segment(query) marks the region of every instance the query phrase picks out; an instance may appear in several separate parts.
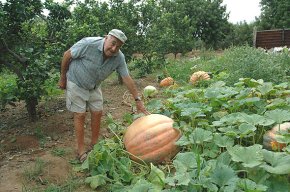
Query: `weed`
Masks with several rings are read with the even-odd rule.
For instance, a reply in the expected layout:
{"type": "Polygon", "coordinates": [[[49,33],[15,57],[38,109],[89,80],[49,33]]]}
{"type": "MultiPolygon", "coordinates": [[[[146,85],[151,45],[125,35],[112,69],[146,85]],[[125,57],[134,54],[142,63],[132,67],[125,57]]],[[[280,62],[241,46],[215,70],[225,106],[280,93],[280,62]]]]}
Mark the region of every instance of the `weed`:
{"type": "Polygon", "coordinates": [[[51,152],[51,154],[55,156],[62,157],[66,154],[66,150],[62,148],[54,148],[51,152]]]}
{"type": "Polygon", "coordinates": [[[23,173],[25,180],[30,181],[38,181],[39,179],[39,175],[40,177],[43,173],[44,168],[45,166],[45,162],[42,160],[38,158],[37,157],[35,164],[33,168],[29,169],[28,168],[24,170],[24,173],[23,173]]]}

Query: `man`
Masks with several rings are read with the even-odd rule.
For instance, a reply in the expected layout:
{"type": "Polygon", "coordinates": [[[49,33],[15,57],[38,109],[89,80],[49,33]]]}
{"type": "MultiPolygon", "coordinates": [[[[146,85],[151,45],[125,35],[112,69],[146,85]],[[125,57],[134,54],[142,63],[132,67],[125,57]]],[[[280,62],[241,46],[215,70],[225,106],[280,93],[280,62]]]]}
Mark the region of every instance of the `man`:
{"type": "Polygon", "coordinates": [[[76,133],[78,158],[82,162],[86,159],[88,150],[85,149],[84,140],[84,126],[86,114],[86,109],[90,110],[91,118],[91,138],[90,149],[95,143],[96,145],[99,136],[103,106],[103,99],[100,86],[101,82],[107,78],[112,72],[117,71],[121,76],[124,83],[132,95],[136,102],[137,111],[145,114],[149,114],[139,96],[135,83],[129,74],[124,55],[120,50],[120,49],[127,39],[125,35],[121,30],[113,29],[104,37],[86,37],[79,41],[64,53],[61,65],[61,72],[59,86],[62,89],[66,89],[66,105],[68,109],[74,113],[74,125],[76,133]]]}

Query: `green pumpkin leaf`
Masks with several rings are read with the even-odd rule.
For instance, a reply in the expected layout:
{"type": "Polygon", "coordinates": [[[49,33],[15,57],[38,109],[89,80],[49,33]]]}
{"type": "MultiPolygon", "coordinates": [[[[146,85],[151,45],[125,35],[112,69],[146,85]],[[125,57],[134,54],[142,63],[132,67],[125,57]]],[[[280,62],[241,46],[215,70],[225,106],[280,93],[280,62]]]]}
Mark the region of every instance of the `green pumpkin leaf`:
{"type": "Polygon", "coordinates": [[[174,143],[177,145],[180,146],[185,146],[191,144],[191,142],[189,141],[185,135],[182,135],[180,139],[174,143]]]}
{"type": "Polygon", "coordinates": [[[238,129],[237,130],[236,126],[228,126],[226,127],[222,127],[218,129],[220,131],[225,133],[225,135],[232,137],[238,137],[238,136],[240,133],[238,129]]]}
{"type": "Polygon", "coordinates": [[[286,146],[284,150],[289,153],[290,153],[290,145],[286,146]]]}
{"type": "Polygon", "coordinates": [[[181,171],[179,169],[183,170],[183,172],[197,167],[197,165],[195,153],[191,152],[187,152],[183,153],[178,153],[176,156],[174,161],[173,162],[177,171],[181,171]]]}
{"type": "Polygon", "coordinates": [[[239,113],[232,113],[225,116],[220,119],[221,122],[224,122],[225,125],[233,125],[237,123],[241,122],[241,118],[243,113],[237,112],[239,113]]]}
{"type": "Polygon", "coordinates": [[[215,134],[214,135],[214,143],[220,147],[224,147],[233,146],[234,144],[234,139],[230,137],[226,136],[222,136],[221,134],[217,133],[215,134]]]}
{"type": "Polygon", "coordinates": [[[231,157],[229,153],[227,152],[229,151],[226,151],[222,153],[216,158],[216,163],[226,165],[230,165],[231,161],[231,157]]]}
{"type": "Polygon", "coordinates": [[[160,190],[161,189],[156,189],[154,185],[146,180],[142,178],[143,179],[139,179],[132,188],[133,189],[128,190],[128,192],[149,192],[147,191],[154,192],[159,192],[160,190]]]}
{"type": "Polygon", "coordinates": [[[234,170],[230,167],[226,165],[220,164],[219,163],[213,171],[212,175],[210,176],[213,183],[214,183],[221,187],[228,185],[234,180],[232,179],[237,179],[237,177],[234,170]]]}
{"type": "Polygon", "coordinates": [[[273,99],[271,103],[265,107],[268,109],[268,110],[280,108],[286,106],[287,106],[287,102],[283,99],[279,98],[274,98],[276,99],[273,99]]]}
{"type": "Polygon", "coordinates": [[[94,176],[88,177],[85,179],[85,183],[86,183],[90,184],[90,186],[92,189],[96,189],[99,186],[106,184],[106,179],[109,179],[106,176],[102,175],[96,175],[94,176]]]}
{"type": "Polygon", "coordinates": [[[270,175],[272,176],[268,178],[267,181],[263,182],[265,183],[266,186],[267,184],[268,190],[266,191],[271,192],[289,192],[290,186],[290,185],[289,181],[287,177],[283,177],[275,175],[270,175]]]}
{"type": "Polygon", "coordinates": [[[269,151],[264,149],[262,152],[264,159],[267,163],[266,165],[266,163],[260,166],[260,167],[264,168],[267,172],[275,174],[290,174],[290,155],[286,153],[282,153],[269,151]]]}
{"type": "Polygon", "coordinates": [[[190,178],[190,176],[188,172],[184,172],[186,173],[182,173],[176,174],[172,177],[167,177],[166,179],[166,183],[171,186],[182,185],[187,186],[189,184],[191,176],[190,178]]]}
{"type": "Polygon", "coordinates": [[[265,112],[265,116],[273,120],[278,124],[280,124],[286,121],[290,121],[290,112],[285,110],[278,109],[274,110],[265,112]]]}
{"type": "Polygon", "coordinates": [[[156,188],[160,189],[160,190],[164,187],[165,183],[165,173],[161,170],[159,169],[151,163],[151,170],[149,175],[147,179],[149,180],[147,181],[149,181],[156,186],[156,188]]]}
{"type": "Polygon", "coordinates": [[[273,87],[272,83],[268,82],[267,82],[263,83],[263,84],[258,86],[257,89],[262,95],[265,95],[269,93],[273,90],[274,90],[273,87]]]}
{"type": "Polygon", "coordinates": [[[212,132],[210,131],[199,128],[196,128],[192,133],[190,139],[194,142],[192,143],[200,144],[204,142],[208,142],[212,140],[213,136],[212,137],[212,132]]]}
{"type": "Polygon", "coordinates": [[[259,165],[263,162],[262,147],[261,145],[256,144],[248,147],[246,147],[236,145],[233,147],[229,147],[227,148],[229,153],[231,156],[233,161],[237,162],[241,162],[244,167],[247,167],[252,168],[259,165]]]}
{"type": "Polygon", "coordinates": [[[250,124],[242,123],[239,127],[239,131],[240,131],[242,135],[246,135],[255,131],[256,129],[256,127],[255,126],[250,124]]]}
{"type": "Polygon", "coordinates": [[[262,79],[257,80],[249,78],[240,78],[239,81],[244,83],[246,85],[250,87],[256,87],[264,83],[262,79]]]}
{"type": "Polygon", "coordinates": [[[239,103],[242,105],[247,104],[251,104],[257,102],[261,101],[260,100],[260,98],[258,97],[250,97],[252,98],[247,98],[239,100],[239,103]]]}
{"type": "Polygon", "coordinates": [[[248,191],[259,192],[266,191],[268,187],[264,185],[258,184],[251,180],[247,179],[241,179],[238,183],[238,187],[244,191],[248,191]]]}
{"type": "Polygon", "coordinates": [[[273,124],[274,122],[274,121],[268,118],[266,118],[260,115],[256,114],[249,115],[245,113],[240,113],[241,116],[240,117],[242,121],[248,123],[248,124],[257,125],[268,126],[273,124]]]}
{"type": "Polygon", "coordinates": [[[287,143],[285,144],[290,143],[290,133],[281,133],[281,135],[279,135],[277,134],[275,138],[278,143],[287,143]]]}

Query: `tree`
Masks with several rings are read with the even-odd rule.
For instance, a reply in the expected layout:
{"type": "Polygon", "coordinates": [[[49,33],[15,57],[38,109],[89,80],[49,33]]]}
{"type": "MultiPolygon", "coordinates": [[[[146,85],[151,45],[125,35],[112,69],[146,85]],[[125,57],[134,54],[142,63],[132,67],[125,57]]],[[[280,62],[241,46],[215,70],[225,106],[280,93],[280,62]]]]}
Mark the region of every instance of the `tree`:
{"type": "Polygon", "coordinates": [[[166,1],[162,1],[160,5],[162,11],[161,13],[161,17],[157,19],[152,28],[151,32],[149,37],[150,37],[153,47],[153,51],[158,52],[162,55],[169,53],[174,53],[176,57],[177,53],[184,53],[191,50],[193,45],[194,39],[192,36],[192,34],[195,29],[191,24],[191,20],[183,11],[183,4],[179,4],[176,2],[166,1]]]}
{"type": "MultiPolygon", "coordinates": [[[[35,121],[37,117],[36,107],[40,98],[46,94],[44,85],[45,81],[49,77],[49,73],[53,67],[54,58],[49,53],[54,42],[58,28],[48,30],[49,23],[53,24],[42,15],[43,5],[41,0],[33,0],[29,1],[23,0],[7,0],[7,2],[1,5],[1,14],[3,17],[4,24],[1,28],[1,43],[0,47],[1,51],[0,60],[0,65],[6,68],[17,75],[17,99],[25,101],[29,117],[31,121],[35,121]]],[[[48,1],[47,3],[52,3],[52,1],[48,1]]]]}
{"type": "MultiPolygon", "coordinates": [[[[167,24],[169,34],[173,35],[173,40],[174,38],[177,42],[175,47],[176,51],[182,47],[188,49],[188,44],[191,44],[191,48],[193,47],[195,41],[200,40],[204,42],[207,48],[218,48],[223,40],[226,31],[229,27],[229,24],[227,20],[228,16],[226,12],[226,8],[220,4],[223,2],[220,0],[207,1],[201,0],[193,0],[189,1],[185,0],[179,0],[171,1],[162,0],[160,3],[163,19],[162,23],[167,24]]],[[[158,25],[162,22],[158,22],[157,25],[158,25]]]]}
{"type": "Polygon", "coordinates": [[[230,30],[226,36],[225,41],[226,44],[225,47],[232,46],[243,46],[247,45],[252,46],[253,44],[253,33],[254,23],[248,24],[244,21],[245,22],[240,22],[236,24],[231,24],[231,26],[230,30]]]}
{"type": "Polygon", "coordinates": [[[260,20],[259,24],[262,29],[266,30],[273,29],[277,29],[290,28],[290,1],[288,0],[261,0],[260,4],[261,6],[261,13],[260,20]]]}
{"type": "Polygon", "coordinates": [[[194,5],[190,0],[191,4],[191,7],[196,7],[195,9],[196,11],[192,10],[193,13],[192,18],[194,23],[195,21],[197,30],[194,34],[194,36],[198,37],[203,41],[204,41],[207,48],[212,48],[216,49],[220,47],[220,43],[222,42],[225,37],[225,32],[228,30],[229,26],[228,19],[228,15],[226,12],[226,7],[222,5],[222,0],[213,0],[209,1],[197,0],[194,5]],[[201,5],[199,6],[194,6],[196,5],[201,5]]]}

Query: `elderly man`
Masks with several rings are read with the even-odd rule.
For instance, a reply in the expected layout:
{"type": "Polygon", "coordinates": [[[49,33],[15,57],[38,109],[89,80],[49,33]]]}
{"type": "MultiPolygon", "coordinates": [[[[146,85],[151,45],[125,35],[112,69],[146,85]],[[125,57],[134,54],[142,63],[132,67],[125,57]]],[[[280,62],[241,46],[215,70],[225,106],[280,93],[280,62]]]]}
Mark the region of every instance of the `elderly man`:
{"type": "Polygon", "coordinates": [[[130,77],[124,55],[120,50],[120,49],[127,39],[126,35],[121,30],[113,29],[104,37],[86,37],[79,41],[64,53],[61,65],[61,73],[59,83],[59,87],[62,89],[66,89],[66,105],[68,110],[74,112],[74,125],[76,133],[78,159],[82,162],[86,159],[88,150],[85,149],[84,138],[84,127],[86,115],[86,111],[89,110],[91,115],[91,141],[89,149],[91,149],[94,144],[96,144],[99,136],[103,106],[103,98],[100,84],[104,80],[113,72],[116,71],[121,76],[124,83],[132,95],[136,102],[137,110],[145,114],[149,114],[140,98],[135,84],[132,78],[130,77]]]}

